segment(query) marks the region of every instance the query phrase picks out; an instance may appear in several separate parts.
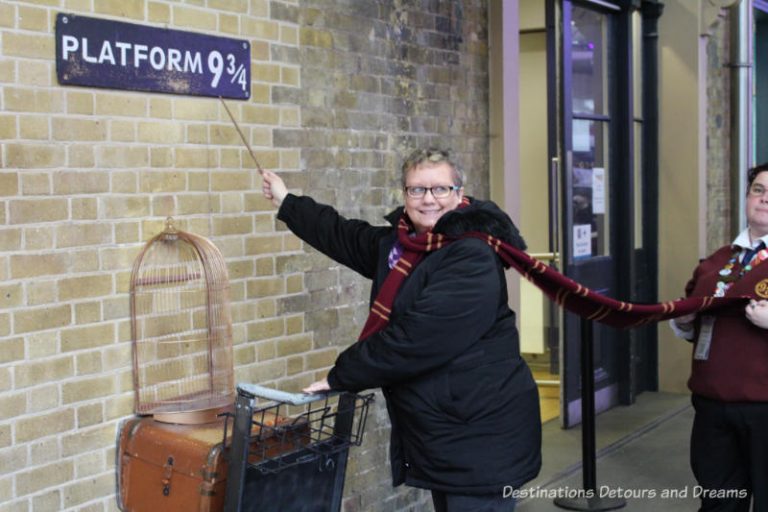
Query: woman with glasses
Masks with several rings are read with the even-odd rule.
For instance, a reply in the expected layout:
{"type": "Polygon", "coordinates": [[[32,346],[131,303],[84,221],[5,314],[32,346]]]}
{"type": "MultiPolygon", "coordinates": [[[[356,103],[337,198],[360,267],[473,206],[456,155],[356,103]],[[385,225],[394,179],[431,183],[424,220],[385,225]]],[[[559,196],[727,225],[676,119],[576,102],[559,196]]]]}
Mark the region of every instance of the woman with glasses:
{"type": "Polygon", "coordinates": [[[695,414],[691,438],[691,465],[701,490],[702,511],[749,511],[752,500],[756,511],[768,511],[768,301],[768,249],[768,163],[749,169],[746,202],[747,228],[730,244],[720,249],[700,263],[686,287],[688,296],[748,296],[752,299],[744,311],[741,307],[717,310],[717,315],[681,317],[672,321],[673,328],[679,336],[694,342],[692,372],[689,382],[695,414]]]}
{"type": "Polygon", "coordinates": [[[278,215],[297,236],[330,257],[372,280],[371,313],[359,339],[341,353],[326,378],[309,386],[304,392],[382,388],[391,421],[390,459],[394,486],[404,484],[431,490],[436,511],[511,511],[515,507],[514,491],[537,475],[540,467],[541,431],[537,388],[525,361],[521,358],[514,313],[508,308],[503,264],[485,240],[460,237],[469,231],[490,234],[524,250],[525,244],[509,217],[492,202],[479,201],[464,195],[462,171],[447,152],[431,149],[414,151],[401,167],[404,205],[386,216],[389,226],[374,226],[364,221],[345,219],[329,206],[319,204],[309,197],[289,194],[282,180],[273,172],[264,171],[263,193],[279,210],[278,215]]]}

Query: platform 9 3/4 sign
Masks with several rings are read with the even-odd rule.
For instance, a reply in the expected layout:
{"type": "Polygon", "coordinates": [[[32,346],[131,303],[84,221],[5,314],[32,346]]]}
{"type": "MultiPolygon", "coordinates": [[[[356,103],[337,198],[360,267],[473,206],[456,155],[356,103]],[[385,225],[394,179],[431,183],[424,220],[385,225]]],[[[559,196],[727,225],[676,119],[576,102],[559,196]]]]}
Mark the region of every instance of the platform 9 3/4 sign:
{"type": "Polygon", "coordinates": [[[56,24],[56,65],[59,84],[191,95],[221,97],[235,99],[248,99],[250,95],[250,46],[249,41],[167,29],[59,13],[56,24]]]}

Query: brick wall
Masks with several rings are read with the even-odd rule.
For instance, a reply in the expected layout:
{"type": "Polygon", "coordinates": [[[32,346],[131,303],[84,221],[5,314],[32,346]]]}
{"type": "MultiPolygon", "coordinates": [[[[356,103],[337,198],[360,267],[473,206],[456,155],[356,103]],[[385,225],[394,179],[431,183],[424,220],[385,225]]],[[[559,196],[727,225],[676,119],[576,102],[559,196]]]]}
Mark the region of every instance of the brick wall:
{"type": "MultiPolygon", "coordinates": [[[[358,0],[335,1],[197,0],[182,3],[163,0],[33,0],[0,2],[0,511],[114,510],[115,437],[119,422],[133,413],[128,287],[131,266],[144,242],[162,230],[165,216],[173,215],[179,228],[210,237],[225,255],[230,275],[237,379],[297,390],[325,373],[340,350],[354,340],[366,314],[368,283],[301,244],[276,220],[273,208],[260,195],[260,180],[224,110],[214,99],[60,86],[56,83],[54,25],[56,13],[65,12],[248,39],[252,46],[251,101],[230,103],[262,165],[282,173],[292,188],[336,205],[346,214],[375,221],[400,202],[398,164],[412,147],[430,144],[454,147],[468,170],[470,194],[487,197],[488,147],[486,3],[482,0],[413,2],[358,0]]],[[[388,420],[380,398],[369,420],[364,446],[353,451],[346,484],[345,511],[431,510],[426,492],[390,487],[387,459],[388,420]]]]}

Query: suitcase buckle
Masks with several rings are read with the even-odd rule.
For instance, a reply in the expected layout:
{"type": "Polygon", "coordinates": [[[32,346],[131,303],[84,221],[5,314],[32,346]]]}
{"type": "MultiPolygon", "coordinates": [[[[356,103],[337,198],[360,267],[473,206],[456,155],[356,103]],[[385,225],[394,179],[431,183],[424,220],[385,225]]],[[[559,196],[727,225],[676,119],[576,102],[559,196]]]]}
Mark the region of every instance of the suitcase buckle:
{"type": "Polygon", "coordinates": [[[170,492],[171,481],[171,477],[173,472],[173,466],[174,460],[172,456],[168,456],[167,462],[163,467],[164,469],[162,482],[163,486],[163,490],[162,492],[163,496],[169,496],[170,492]]]}

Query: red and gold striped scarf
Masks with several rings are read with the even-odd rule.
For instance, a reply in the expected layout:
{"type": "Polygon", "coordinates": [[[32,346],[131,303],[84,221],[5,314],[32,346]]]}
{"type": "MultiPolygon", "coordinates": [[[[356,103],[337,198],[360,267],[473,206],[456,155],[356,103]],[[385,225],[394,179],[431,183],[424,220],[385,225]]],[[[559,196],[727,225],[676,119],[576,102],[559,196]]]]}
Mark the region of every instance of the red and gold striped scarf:
{"type": "MultiPolygon", "coordinates": [[[[539,288],[552,300],[565,309],[583,317],[618,328],[631,328],[650,323],[746,301],[746,297],[693,297],[656,304],[639,304],[621,301],[597,293],[567,277],[521,250],[486,233],[476,232],[466,232],[459,238],[476,238],[484,241],[493,248],[508,268],[512,267],[539,288]]],[[[403,247],[403,253],[385,279],[373,303],[368,318],[359,338],[364,339],[388,325],[393,303],[401,285],[427,253],[441,248],[458,239],[430,232],[413,236],[411,222],[404,213],[397,227],[398,240],[403,247]]]]}

